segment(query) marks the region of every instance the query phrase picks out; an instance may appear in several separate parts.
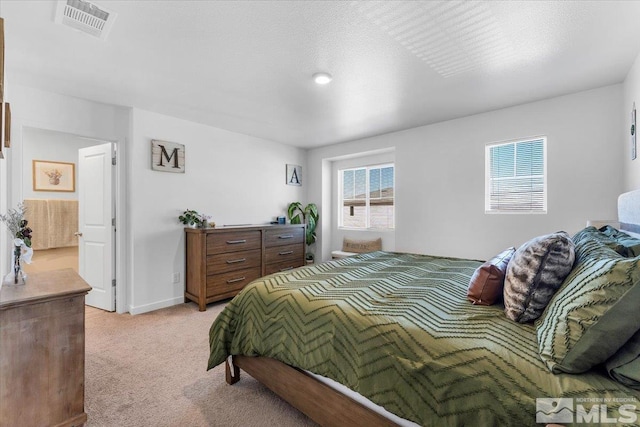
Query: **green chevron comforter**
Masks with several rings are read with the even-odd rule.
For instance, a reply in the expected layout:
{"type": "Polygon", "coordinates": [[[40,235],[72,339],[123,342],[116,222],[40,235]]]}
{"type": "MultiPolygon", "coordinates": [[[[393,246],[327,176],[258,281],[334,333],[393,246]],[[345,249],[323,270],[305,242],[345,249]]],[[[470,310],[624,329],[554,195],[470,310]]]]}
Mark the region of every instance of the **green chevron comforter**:
{"type": "Polygon", "coordinates": [[[486,426],[501,425],[536,425],[536,398],[585,398],[620,399],[640,395],[611,380],[599,371],[579,375],[551,374],[539,357],[535,326],[515,323],[506,318],[501,305],[489,306],[471,305],[465,297],[470,276],[481,263],[477,261],[385,252],[376,252],[263,277],[253,282],[230,302],[211,327],[209,369],[223,362],[230,355],[267,356],[332,379],[356,391],[395,414],[425,426],[462,425],[486,426]]]}

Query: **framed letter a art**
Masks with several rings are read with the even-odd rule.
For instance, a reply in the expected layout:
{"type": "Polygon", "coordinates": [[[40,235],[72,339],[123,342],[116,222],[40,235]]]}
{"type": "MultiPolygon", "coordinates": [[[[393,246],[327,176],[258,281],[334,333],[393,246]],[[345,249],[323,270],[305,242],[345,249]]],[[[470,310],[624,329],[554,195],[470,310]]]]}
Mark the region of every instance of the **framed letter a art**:
{"type": "Polygon", "coordinates": [[[302,186],[302,167],[298,165],[286,164],[286,184],[289,185],[302,186]]]}

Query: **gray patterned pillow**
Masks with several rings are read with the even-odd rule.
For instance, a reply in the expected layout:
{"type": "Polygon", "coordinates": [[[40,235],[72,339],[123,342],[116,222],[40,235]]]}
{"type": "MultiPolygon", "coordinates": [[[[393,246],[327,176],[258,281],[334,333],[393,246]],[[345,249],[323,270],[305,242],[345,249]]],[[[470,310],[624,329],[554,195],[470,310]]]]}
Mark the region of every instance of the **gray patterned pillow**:
{"type": "Polygon", "coordinates": [[[575,260],[575,246],[569,235],[564,231],[554,233],[534,238],[519,247],[509,263],[505,279],[504,296],[505,312],[508,318],[520,323],[531,322],[540,317],[550,300],[565,278],[570,272],[575,260]]]}

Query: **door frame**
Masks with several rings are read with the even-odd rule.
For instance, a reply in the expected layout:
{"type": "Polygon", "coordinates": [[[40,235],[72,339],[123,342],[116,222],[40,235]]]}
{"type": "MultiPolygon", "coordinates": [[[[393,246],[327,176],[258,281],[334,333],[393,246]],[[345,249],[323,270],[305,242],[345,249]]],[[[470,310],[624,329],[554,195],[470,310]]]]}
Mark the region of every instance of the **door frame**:
{"type": "MultiPolygon", "coordinates": [[[[12,117],[12,144],[9,155],[3,150],[5,157],[3,161],[7,167],[4,172],[7,177],[7,200],[0,200],[0,205],[5,202],[4,212],[9,207],[13,206],[24,198],[23,191],[23,183],[24,172],[22,167],[23,151],[23,128],[33,128],[55,132],[64,133],[105,143],[109,142],[113,143],[116,158],[115,173],[114,197],[116,217],[116,227],[114,239],[115,252],[114,257],[116,288],[116,313],[125,313],[129,311],[128,296],[127,244],[128,236],[126,201],[127,196],[126,175],[126,137],[104,137],[100,135],[88,135],[81,131],[35,121],[25,120],[19,117],[12,117]]],[[[4,272],[9,264],[8,254],[0,260],[0,272],[4,272]]]]}

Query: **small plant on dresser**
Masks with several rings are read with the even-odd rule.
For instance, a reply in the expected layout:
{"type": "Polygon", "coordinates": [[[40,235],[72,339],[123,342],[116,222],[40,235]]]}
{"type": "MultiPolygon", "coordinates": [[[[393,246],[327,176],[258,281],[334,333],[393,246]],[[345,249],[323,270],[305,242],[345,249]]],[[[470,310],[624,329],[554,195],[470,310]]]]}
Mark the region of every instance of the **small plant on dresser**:
{"type": "Polygon", "coordinates": [[[187,226],[194,227],[192,228],[199,227],[207,227],[210,216],[201,214],[194,210],[187,209],[178,218],[180,222],[187,226]]]}

